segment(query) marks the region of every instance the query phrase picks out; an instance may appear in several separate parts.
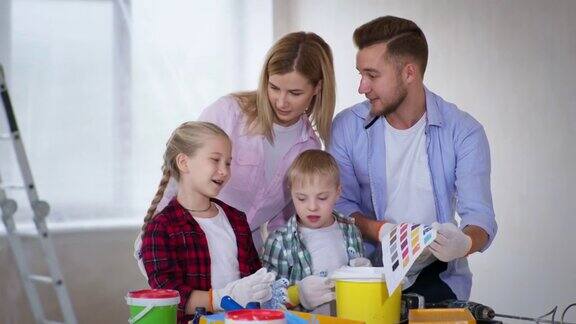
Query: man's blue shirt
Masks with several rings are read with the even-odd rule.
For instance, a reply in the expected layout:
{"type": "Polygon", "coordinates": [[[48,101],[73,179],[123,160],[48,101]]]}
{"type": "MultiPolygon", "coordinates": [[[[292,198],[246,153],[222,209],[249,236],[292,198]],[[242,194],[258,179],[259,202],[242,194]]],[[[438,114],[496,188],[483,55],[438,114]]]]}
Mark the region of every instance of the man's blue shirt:
{"type": "MultiPolygon", "coordinates": [[[[484,229],[490,235],[484,250],[489,246],[496,235],[497,229],[492,201],[490,182],[490,155],[488,141],[482,125],[468,114],[430,91],[426,89],[426,107],[427,115],[426,130],[427,152],[434,196],[437,220],[441,223],[449,222],[456,223],[455,212],[461,217],[460,228],[470,225],[475,225],[484,229]]],[[[385,126],[381,117],[368,129],[363,128],[372,120],[369,101],[364,101],[340,112],[333,121],[331,142],[328,149],[337,161],[340,168],[341,175],[342,195],[334,208],[345,215],[359,212],[373,219],[382,220],[387,206],[385,126]]],[[[446,271],[440,274],[440,278],[449,285],[458,298],[467,300],[470,294],[472,277],[466,257],[450,262],[446,271]]]]}

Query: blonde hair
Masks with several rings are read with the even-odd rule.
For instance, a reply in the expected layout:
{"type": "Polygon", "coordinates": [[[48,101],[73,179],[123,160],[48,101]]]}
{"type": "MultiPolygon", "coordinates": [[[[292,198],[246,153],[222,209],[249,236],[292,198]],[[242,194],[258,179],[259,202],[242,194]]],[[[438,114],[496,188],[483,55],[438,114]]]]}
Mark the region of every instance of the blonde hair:
{"type": "Polygon", "coordinates": [[[221,136],[230,142],[228,135],[222,129],[216,125],[208,122],[187,122],[182,124],[177,128],[173,132],[166,144],[166,150],[164,154],[162,169],[163,175],[158,188],[145,217],[143,228],[154,218],[157,206],[163,196],[170,177],[174,177],[177,181],[181,177],[176,161],[176,157],[181,153],[191,157],[195,154],[197,150],[203,146],[207,137],[214,136],[221,136]]]}
{"type": "Polygon", "coordinates": [[[335,81],[332,52],[328,44],[317,34],[309,32],[294,32],[286,35],[277,41],[268,52],[260,77],[257,91],[241,92],[233,94],[247,117],[246,126],[249,132],[263,134],[269,141],[274,142],[273,125],[276,116],[268,97],[267,89],[270,75],[279,74],[281,75],[296,71],[308,79],[314,87],[321,81],[321,91],[312,99],[311,107],[305,112],[325,145],[328,145],[335,104],[335,81]]]}
{"type": "Polygon", "coordinates": [[[327,178],[333,181],[336,187],[340,185],[340,172],[336,161],[329,153],[321,150],[308,150],[301,153],[293,162],[287,172],[286,180],[289,188],[291,188],[297,182],[301,184],[307,184],[311,183],[319,177],[327,178]]]}

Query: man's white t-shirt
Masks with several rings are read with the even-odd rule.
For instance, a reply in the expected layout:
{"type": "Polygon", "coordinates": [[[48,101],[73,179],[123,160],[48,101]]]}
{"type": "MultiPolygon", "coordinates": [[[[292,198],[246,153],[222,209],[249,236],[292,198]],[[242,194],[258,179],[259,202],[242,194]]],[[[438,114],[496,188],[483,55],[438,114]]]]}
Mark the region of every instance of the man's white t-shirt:
{"type": "Polygon", "coordinates": [[[428,162],[427,148],[425,132],[426,114],[424,114],[420,120],[409,129],[399,130],[392,127],[385,118],[386,164],[387,206],[384,219],[389,222],[396,223],[408,222],[422,224],[430,224],[436,221],[436,211],[428,162]]]}
{"type": "MultiPolygon", "coordinates": [[[[385,118],[386,164],[387,206],[384,218],[387,222],[398,224],[405,222],[430,225],[437,220],[435,204],[428,159],[425,129],[426,123],[426,114],[424,114],[418,122],[408,129],[402,130],[393,128],[385,118]]],[[[429,254],[419,259],[409,272],[404,283],[404,288],[411,286],[416,279],[420,271],[436,259],[429,254]]]]}
{"type": "Polygon", "coordinates": [[[218,208],[218,213],[216,216],[209,218],[194,217],[205,234],[207,239],[211,262],[211,282],[212,288],[217,289],[222,288],[227,284],[240,278],[239,265],[237,256],[238,252],[236,237],[231,225],[223,210],[218,205],[214,204],[218,208]]]}

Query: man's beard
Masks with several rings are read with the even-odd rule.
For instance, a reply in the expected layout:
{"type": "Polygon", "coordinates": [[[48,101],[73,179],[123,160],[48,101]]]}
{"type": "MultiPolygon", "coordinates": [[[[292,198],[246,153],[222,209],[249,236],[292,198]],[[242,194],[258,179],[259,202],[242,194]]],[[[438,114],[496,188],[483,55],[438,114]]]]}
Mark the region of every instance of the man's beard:
{"type": "Polygon", "coordinates": [[[395,112],[399,107],[399,106],[403,104],[407,96],[407,88],[399,84],[396,88],[394,101],[383,107],[382,108],[379,112],[375,112],[376,115],[386,117],[395,112]]]}

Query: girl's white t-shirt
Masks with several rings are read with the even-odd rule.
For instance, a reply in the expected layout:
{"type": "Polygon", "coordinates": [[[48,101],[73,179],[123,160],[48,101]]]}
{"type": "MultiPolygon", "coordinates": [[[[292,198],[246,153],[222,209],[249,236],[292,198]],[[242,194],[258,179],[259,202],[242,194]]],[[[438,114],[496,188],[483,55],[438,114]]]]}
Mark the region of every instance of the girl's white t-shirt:
{"type": "Polygon", "coordinates": [[[213,289],[223,288],[227,284],[233,281],[240,279],[239,265],[237,256],[238,252],[236,237],[231,225],[223,210],[218,205],[214,204],[218,210],[218,214],[214,217],[208,218],[193,217],[198,223],[205,234],[207,239],[211,262],[211,284],[213,289]]]}

